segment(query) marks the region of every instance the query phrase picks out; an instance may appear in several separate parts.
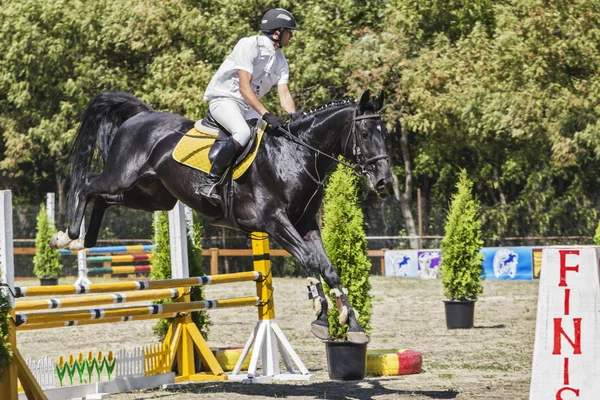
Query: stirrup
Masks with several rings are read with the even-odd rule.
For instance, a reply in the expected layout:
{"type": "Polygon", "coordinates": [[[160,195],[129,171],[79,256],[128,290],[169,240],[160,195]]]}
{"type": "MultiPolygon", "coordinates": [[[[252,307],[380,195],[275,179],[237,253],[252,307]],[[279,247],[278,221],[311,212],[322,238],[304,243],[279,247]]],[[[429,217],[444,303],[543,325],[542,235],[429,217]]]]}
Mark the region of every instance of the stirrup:
{"type": "Polygon", "coordinates": [[[222,197],[218,194],[216,189],[220,182],[211,185],[209,184],[203,185],[203,186],[200,191],[201,196],[208,200],[212,205],[217,206],[222,201],[222,197]],[[206,190],[207,186],[209,188],[207,192],[206,190]]]}

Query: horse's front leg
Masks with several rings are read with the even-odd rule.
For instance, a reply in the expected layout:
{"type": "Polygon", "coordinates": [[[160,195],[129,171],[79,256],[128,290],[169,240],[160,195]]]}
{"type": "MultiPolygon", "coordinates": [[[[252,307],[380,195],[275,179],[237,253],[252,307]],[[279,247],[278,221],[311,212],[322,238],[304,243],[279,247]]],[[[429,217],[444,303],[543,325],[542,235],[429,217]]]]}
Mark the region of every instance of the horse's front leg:
{"type": "Polygon", "coordinates": [[[342,287],[337,273],[325,252],[320,232],[317,227],[305,234],[305,240],[319,257],[319,272],[327,284],[330,288],[330,292],[334,296],[339,313],[339,322],[341,325],[348,324],[349,328],[347,335],[348,341],[355,343],[367,343],[369,340],[359,323],[358,318],[348,299],[346,291],[342,287]]]}
{"type": "Polygon", "coordinates": [[[268,233],[283,247],[298,259],[309,275],[309,291],[314,292],[313,299],[317,319],[311,323],[311,330],[314,335],[323,340],[327,340],[331,338],[329,331],[328,312],[328,304],[320,280],[321,275],[339,301],[336,301],[342,319],[341,323],[348,322],[349,326],[348,340],[357,343],[366,343],[368,339],[359,325],[353,310],[341,285],[337,274],[325,252],[316,221],[301,235],[293,226],[289,220],[281,218],[268,233]]]}

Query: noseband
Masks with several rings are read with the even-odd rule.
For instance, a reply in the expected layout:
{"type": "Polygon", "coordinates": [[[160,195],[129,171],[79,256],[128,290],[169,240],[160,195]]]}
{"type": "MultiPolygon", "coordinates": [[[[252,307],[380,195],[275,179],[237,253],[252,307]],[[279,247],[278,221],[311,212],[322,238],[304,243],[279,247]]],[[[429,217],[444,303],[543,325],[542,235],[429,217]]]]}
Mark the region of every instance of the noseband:
{"type": "Polygon", "coordinates": [[[381,115],[376,114],[357,116],[355,111],[350,131],[345,141],[345,143],[342,149],[342,154],[346,154],[347,147],[351,137],[353,140],[353,146],[352,153],[356,156],[357,166],[352,167],[357,175],[364,175],[366,172],[366,167],[371,164],[373,164],[382,159],[388,159],[387,155],[383,154],[361,161],[361,158],[364,158],[362,148],[362,140],[359,140],[359,135],[356,129],[356,122],[361,120],[370,119],[379,119],[381,115]]]}

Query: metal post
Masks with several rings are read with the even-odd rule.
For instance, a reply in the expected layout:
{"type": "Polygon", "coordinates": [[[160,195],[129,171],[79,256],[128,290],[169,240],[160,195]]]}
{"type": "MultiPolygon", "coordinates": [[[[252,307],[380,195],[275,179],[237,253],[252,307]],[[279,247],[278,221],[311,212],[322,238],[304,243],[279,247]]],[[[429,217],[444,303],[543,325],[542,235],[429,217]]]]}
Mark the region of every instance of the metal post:
{"type": "Polygon", "coordinates": [[[418,243],[419,249],[423,249],[422,242],[422,238],[423,234],[422,229],[422,219],[421,190],[420,188],[417,189],[418,207],[418,220],[419,238],[418,243]]]}

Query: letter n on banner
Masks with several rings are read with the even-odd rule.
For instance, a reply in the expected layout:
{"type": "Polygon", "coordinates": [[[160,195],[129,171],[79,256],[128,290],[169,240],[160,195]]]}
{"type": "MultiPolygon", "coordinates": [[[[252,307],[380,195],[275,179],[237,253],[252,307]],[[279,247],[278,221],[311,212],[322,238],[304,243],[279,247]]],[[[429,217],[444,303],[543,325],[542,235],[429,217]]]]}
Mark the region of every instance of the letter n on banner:
{"type": "Polygon", "coordinates": [[[592,247],[578,248],[547,248],[543,250],[537,313],[536,331],[530,391],[530,400],[561,399],[597,399],[600,393],[600,275],[599,264],[600,248],[592,247]]]}

